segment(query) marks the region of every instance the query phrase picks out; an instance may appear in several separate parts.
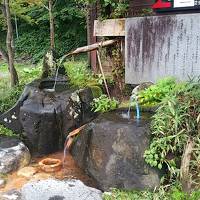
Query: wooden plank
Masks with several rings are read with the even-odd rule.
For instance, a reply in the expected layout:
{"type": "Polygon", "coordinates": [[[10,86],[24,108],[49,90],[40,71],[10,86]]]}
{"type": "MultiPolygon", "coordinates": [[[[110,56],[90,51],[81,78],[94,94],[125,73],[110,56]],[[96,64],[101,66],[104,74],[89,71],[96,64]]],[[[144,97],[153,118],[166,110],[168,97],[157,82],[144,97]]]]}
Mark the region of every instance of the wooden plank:
{"type": "Polygon", "coordinates": [[[110,19],[102,21],[98,20],[95,20],[94,25],[94,36],[101,36],[99,37],[108,36],[125,36],[125,19],[123,18],[119,19],[110,19]]]}

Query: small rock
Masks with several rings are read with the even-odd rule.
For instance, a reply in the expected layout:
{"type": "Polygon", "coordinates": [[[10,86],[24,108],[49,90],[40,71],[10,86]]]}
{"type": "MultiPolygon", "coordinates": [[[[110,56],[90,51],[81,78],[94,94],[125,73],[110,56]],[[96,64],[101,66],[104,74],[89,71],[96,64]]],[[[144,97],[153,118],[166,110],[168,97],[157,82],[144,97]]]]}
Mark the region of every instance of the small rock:
{"type": "Polygon", "coordinates": [[[5,186],[6,182],[5,180],[0,178],[0,188],[3,188],[5,186]]]}
{"type": "Polygon", "coordinates": [[[17,173],[18,176],[22,176],[27,178],[31,178],[32,177],[36,174],[38,170],[36,168],[32,167],[27,167],[20,169],[17,173]]]}
{"type": "Polygon", "coordinates": [[[31,156],[29,151],[27,147],[25,146],[23,142],[16,138],[8,137],[4,136],[0,136],[0,173],[2,174],[6,174],[28,165],[30,161],[31,156]]]}
{"type": "Polygon", "coordinates": [[[138,93],[139,92],[143,90],[148,89],[150,86],[155,85],[151,82],[145,82],[143,83],[142,83],[138,85],[133,89],[132,94],[133,96],[133,94],[137,95],[138,93]]]}
{"type": "Polygon", "coordinates": [[[43,180],[53,177],[49,174],[45,173],[39,173],[37,174],[36,174],[32,177],[36,180],[43,180]]]}
{"type": "Polygon", "coordinates": [[[22,200],[21,195],[21,193],[20,192],[15,190],[10,190],[12,191],[8,191],[7,193],[1,194],[0,192],[0,200],[22,200]]]}

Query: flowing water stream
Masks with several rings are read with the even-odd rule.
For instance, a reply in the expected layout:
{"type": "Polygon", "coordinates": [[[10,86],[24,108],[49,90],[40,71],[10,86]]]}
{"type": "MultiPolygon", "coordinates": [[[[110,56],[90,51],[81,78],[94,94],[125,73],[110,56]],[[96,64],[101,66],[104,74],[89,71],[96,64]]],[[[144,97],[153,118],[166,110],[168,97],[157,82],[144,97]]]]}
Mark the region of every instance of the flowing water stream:
{"type": "Polygon", "coordinates": [[[136,119],[139,120],[141,118],[140,111],[139,103],[138,103],[136,95],[132,95],[130,98],[129,109],[128,108],[127,118],[129,119],[132,117],[130,116],[131,110],[131,106],[132,102],[135,102],[136,110],[136,119]]]}
{"type": "Polygon", "coordinates": [[[58,73],[59,69],[60,66],[58,66],[56,70],[55,79],[54,83],[53,88],[43,89],[48,92],[52,92],[52,93],[56,91],[56,86],[58,77],[58,73]]]}
{"type": "Polygon", "coordinates": [[[65,142],[63,156],[63,167],[65,166],[66,154],[67,156],[68,148],[67,144],[68,140],[68,137],[67,137],[65,142]]]}

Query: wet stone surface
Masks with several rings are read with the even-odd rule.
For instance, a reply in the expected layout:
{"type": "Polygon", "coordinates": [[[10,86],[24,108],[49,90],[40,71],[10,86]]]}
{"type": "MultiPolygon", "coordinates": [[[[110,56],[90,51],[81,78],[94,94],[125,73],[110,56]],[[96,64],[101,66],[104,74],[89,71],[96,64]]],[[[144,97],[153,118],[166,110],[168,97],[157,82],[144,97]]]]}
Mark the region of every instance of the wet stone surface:
{"type": "Polygon", "coordinates": [[[99,188],[105,191],[111,188],[136,189],[154,189],[154,187],[158,186],[160,181],[159,176],[159,171],[149,167],[145,162],[143,156],[146,149],[148,149],[150,140],[148,132],[149,132],[149,127],[150,119],[148,115],[143,117],[141,120],[129,120],[124,116],[128,114],[119,111],[112,112],[100,115],[97,119],[87,125],[81,132],[73,144],[72,149],[72,154],[78,165],[96,181],[99,188]]]}

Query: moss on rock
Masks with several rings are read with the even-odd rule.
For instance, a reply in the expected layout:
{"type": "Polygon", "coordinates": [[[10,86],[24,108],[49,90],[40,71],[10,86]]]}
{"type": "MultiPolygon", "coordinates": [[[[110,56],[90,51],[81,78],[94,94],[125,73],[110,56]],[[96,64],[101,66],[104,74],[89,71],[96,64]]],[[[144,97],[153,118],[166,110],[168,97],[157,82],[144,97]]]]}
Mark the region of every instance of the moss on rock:
{"type": "Polygon", "coordinates": [[[103,93],[102,89],[98,86],[94,85],[95,86],[89,86],[89,87],[91,90],[94,98],[96,98],[100,97],[103,93]]]}

